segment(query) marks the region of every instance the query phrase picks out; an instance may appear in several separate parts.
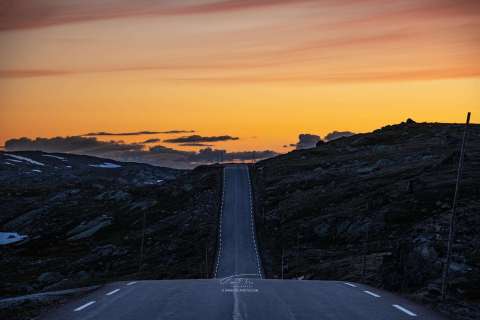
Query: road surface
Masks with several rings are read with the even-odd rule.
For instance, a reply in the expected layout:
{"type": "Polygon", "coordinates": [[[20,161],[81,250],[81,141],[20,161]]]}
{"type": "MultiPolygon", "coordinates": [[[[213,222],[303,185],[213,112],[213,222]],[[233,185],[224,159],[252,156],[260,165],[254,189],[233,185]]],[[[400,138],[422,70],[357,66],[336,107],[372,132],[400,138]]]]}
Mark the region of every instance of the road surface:
{"type": "Polygon", "coordinates": [[[217,256],[217,260],[214,277],[218,278],[222,278],[233,275],[249,275],[249,277],[255,277],[262,278],[261,266],[256,243],[251,190],[248,168],[242,165],[237,165],[233,166],[227,166],[224,170],[224,187],[223,191],[219,233],[219,252],[217,256]]]}
{"type": "Polygon", "coordinates": [[[219,320],[262,320],[273,319],[277,320],[336,319],[340,320],[363,319],[393,320],[398,319],[443,319],[427,309],[393,294],[358,283],[335,281],[272,280],[263,278],[255,237],[249,176],[247,167],[242,165],[231,165],[224,169],[224,191],[222,203],[221,226],[219,234],[219,249],[215,269],[215,278],[206,280],[166,280],[119,282],[112,283],[84,297],[65,304],[42,318],[50,320],[68,319],[74,320],[113,319],[117,320],[148,319],[161,320],[165,319],[176,320],[196,319],[219,320]]]}

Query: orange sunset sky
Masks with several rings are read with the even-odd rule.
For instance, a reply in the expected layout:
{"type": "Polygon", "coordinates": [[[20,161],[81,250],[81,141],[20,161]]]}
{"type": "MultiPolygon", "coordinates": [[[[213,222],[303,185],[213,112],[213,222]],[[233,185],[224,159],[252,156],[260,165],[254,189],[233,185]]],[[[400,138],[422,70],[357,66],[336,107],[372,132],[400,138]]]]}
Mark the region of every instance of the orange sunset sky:
{"type": "Polygon", "coordinates": [[[296,143],[299,132],[324,135],[333,130],[369,131],[387,124],[398,123],[410,117],[418,121],[463,122],[467,111],[473,111],[472,120],[477,123],[480,112],[480,0],[184,0],[180,1],[114,0],[93,1],[73,0],[0,0],[0,145],[10,138],[66,136],[98,131],[124,132],[144,130],[195,130],[202,135],[233,135],[241,139],[214,146],[235,150],[270,149],[283,152],[285,144],[296,143]]]}

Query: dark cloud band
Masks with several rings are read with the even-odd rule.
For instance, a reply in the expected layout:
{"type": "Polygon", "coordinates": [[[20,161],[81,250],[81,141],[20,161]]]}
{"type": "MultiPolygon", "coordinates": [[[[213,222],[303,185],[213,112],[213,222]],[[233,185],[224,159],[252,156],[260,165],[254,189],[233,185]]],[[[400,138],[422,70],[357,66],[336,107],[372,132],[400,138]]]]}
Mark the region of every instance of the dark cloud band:
{"type": "MultiPolygon", "coordinates": [[[[268,158],[278,154],[270,150],[256,151],[228,152],[225,150],[220,150],[209,148],[200,149],[199,152],[178,150],[160,145],[156,145],[149,148],[146,148],[144,143],[124,143],[121,141],[100,141],[95,137],[72,136],[72,137],[38,138],[34,139],[24,138],[6,140],[5,147],[6,151],[37,151],[82,154],[110,158],[119,161],[131,161],[178,168],[191,168],[199,164],[206,163],[233,161],[255,160],[268,158]]],[[[203,143],[194,143],[198,146],[203,146],[203,143]]],[[[213,137],[201,137],[210,139],[213,137]]],[[[226,140],[223,137],[220,141],[226,140]]]]}
{"type": "Polygon", "coordinates": [[[328,133],[324,138],[325,141],[331,141],[344,137],[348,137],[354,135],[355,133],[348,131],[335,131],[328,133]]]}
{"type": "Polygon", "coordinates": [[[176,138],[175,138],[164,140],[164,142],[171,143],[195,143],[212,142],[216,142],[233,140],[237,140],[240,138],[236,137],[233,137],[228,135],[216,136],[207,136],[193,135],[189,135],[191,136],[187,136],[176,138]]]}
{"type": "Polygon", "coordinates": [[[148,131],[126,132],[119,133],[103,132],[96,132],[88,133],[81,136],[130,136],[145,135],[166,134],[175,134],[188,133],[192,133],[196,131],[192,130],[170,130],[168,131],[148,131]]]}

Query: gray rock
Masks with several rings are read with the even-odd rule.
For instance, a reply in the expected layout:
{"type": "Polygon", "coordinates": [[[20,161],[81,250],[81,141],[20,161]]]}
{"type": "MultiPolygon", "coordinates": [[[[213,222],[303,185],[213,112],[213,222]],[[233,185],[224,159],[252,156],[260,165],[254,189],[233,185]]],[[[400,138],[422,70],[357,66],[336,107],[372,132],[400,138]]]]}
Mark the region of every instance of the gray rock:
{"type": "Polygon", "coordinates": [[[415,248],[415,249],[424,259],[430,261],[434,261],[438,258],[438,254],[437,252],[430,242],[424,242],[415,248]]]}
{"type": "Polygon", "coordinates": [[[365,223],[360,221],[360,222],[353,223],[349,225],[346,231],[346,232],[349,237],[356,238],[361,238],[366,237],[367,229],[368,231],[369,227],[368,223],[365,223]]]}
{"type": "Polygon", "coordinates": [[[376,168],[376,166],[365,166],[367,167],[363,167],[356,170],[357,173],[362,174],[367,174],[373,172],[376,168]]]}
{"type": "Polygon", "coordinates": [[[373,147],[374,152],[380,153],[381,152],[387,152],[391,151],[394,147],[387,145],[377,145],[373,147]]]}
{"type": "Polygon", "coordinates": [[[314,231],[317,236],[321,238],[324,238],[329,236],[330,232],[329,233],[330,228],[328,224],[320,224],[314,228],[314,231]]]}
{"type": "Polygon", "coordinates": [[[103,257],[107,256],[111,256],[116,250],[116,246],[109,244],[107,245],[101,246],[94,249],[93,251],[94,253],[103,257]]]}
{"type": "Polygon", "coordinates": [[[45,305],[57,303],[63,300],[68,297],[72,297],[80,294],[84,294],[95,290],[99,288],[99,286],[90,286],[92,287],[78,288],[59,291],[45,292],[21,296],[3,299],[0,300],[0,311],[4,312],[8,310],[14,311],[19,309],[17,308],[24,306],[28,303],[42,304],[45,305]]]}
{"type": "Polygon", "coordinates": [[[186,184],[183,186],[183,190],[187,192],[190,192],[193,188],[194,187],[190,184],[186,184]]]}
{"type": "Polygon", "coordinates": [[[25,225],[31,224],[36,219],[47,214],[50,208],[46,207],[40,207],[42,208],[35,209],[26,213],[22,214],[16,218],[9,222],[4,225],[4,229],[8,229],[15,230],[21,229],[25,225]]]}
{"type": "Polygon", "coordinates": [[[46,291],[61,290],[73,287],[74,285],[75,287],[75,282],[70,279],[63,279],[59,281],[47,286],[42,289],[42,291],[46,291]]]}
{"type": "Polygon", "coordinates": [[[94,198],[96,199],[94,200],[98,200],[100,201],[104,200],[119,201],[126,201],[130,199],[130,193],[126,192],[120,190],[118,191],[109,191],[102,193],[94,198]]]}
{"type": "Polygon", "coordinates": [[[433,159],[433,156],[431,155],[426,155],[422,157],[421,160],[423,161],[427,161],[433,159]]]}
{"type": "Polygon", "coordinates": [[[392,165],[393,163],[394,165],[394,162],[388,159],[381,159],[376,162],[375,167],[380,168],[384,168],[392,165]]]}
{"type": "Polygon", "coordinates": [[[134,203],[130,205],[130,209],[133,210],[146,210],[156,205],[158,203],[154,200],[150,200],[152,201],[139,201],[134,203]]]}
{"type": "Polygon", "coordinates": [[[67,233],[71,236],[67,239],[70,241],[74,241],[83,239],[88,238],[94,235],[101,230],[111,225],[112,221],[111,217],[105,216],[107,215],[102,215],[89,222],[80,224],[76,227],[67,233]]]}
{"type": "Polygon", "coordinates": [[[56,194],[48,200],[50,201],[48,202],[61,202],[66,200],[68,195],[68,192],[63,191],[65,192],[60,192],[56,194]]]}
{"type": "Polygon", "coordinates": [[[59,281],[62,280],[63,276],[60,273],[56,272],[44,272],[46,273],[42,273],[36,280],[44,285],[51,284],[59,281]]]}
{"type": "Polygon", "coordinates": [[[449,268],[450,271],[454,273],[465,273],[471,270],[471,268],[465,264],[461,263],[453,262],[451,262],[449,268]]]}
{"type": "Polygon", "coordinates": [[[81,271],[80,271],[75,275],[75,279],[76,278],[80,281],[85,281],[91,278],[91,275],[87,272],[83,270],[81,271]]]}

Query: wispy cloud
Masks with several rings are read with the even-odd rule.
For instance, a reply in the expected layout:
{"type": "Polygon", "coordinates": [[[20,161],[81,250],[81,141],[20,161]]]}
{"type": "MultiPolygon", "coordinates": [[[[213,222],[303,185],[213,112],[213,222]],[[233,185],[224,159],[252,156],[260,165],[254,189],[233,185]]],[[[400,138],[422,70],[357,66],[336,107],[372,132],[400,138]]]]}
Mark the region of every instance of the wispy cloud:
{"type": "Polygon", "coordinates": [[[258,8],[276,5],[300,3],[305,2],[315,2],[312,0],[235,0],[213,1],[198,0],[196,4],[173,1],[162,1],[154,2],[147,0],[141,0],[131,1],[127,0],[86,2],[82,1],[62,1],[46,0],[42,1],[30,0],[21,0],[17,1],[0,1],[0,30],[25,29],[45,27],[64,24],[90,21],[143,16],[157,16],[203,14],[207,14],[258,8]]]}
{"type": "Polygon", "coordinates": [[[70,75],[76,73],[69,70],[58,70],[36,69],[4,69],[0,71],[0,78],[25,78],[40,77],[61,76],[70,75]]]}
{"type": "Polygon", "coordinates": [[[180,146],[197,147],[210,147],[214,146],[212,144],[198,143],[183,143],[179,144],[180,146]]]}
{"type": "Polygon", "coordinates": [[[155,138],[153,139],[148,139],[140,143],[142,143],[142,144],[157,143],[161,141],[161,139],[155,138]]]}
{"type": "MultiPolygon", "coordinates": [[[[318,83],[380,82],[389,81],[430,80],[463,78],[476,77],[480,76],[480,67],[467,67],[463,68],[453,67],[447,67],[434,69],[416,68],[412,66],[412,70],[387,71],[344,71],[340,70],[327,74],[304,74],[300,73],[286,74],[284,72],[266,73],[259,73],[253,76],[238,75],[213,75],[208,77],[202,76],[180,77],[170,77],[160,78],[159,80],[169,81],[188,82],[219,83],[223,84],[250,83],[279,83],[283,82],[318,83]]],[[[24,78],[45,77],[60,76],[90,73],[87,71],[82,72],[64,71],[60,70],[56,71],[34,70],[18,70],[14,72],[0,70],[0,78],[24,78]]],[[[101,134],[89,133],[84,136],[112,136],[133,135],[131,134],[101,134]]],[[[140,133],[138,134],[167,134],[170,132],[159,132],[157,133],[140,133]]],[[[172,134],[179,133],[187,133],[196,131],[183,131],[177,132],[173,131],[172,134]]]]}
{"type": "Polygon", "coordinates": [[[10,151],[35,150],[50,152],[82,152],[80,153],[99,155],[121,151],[121,152],[138,151],[143,149],[142,145],[134,143],[128,144],[116,141],[100,141],[95,138],[75,136],[69,137],[39,138],[34,139],[26,138],[12,139],[5,141],[5,148],[10,151]]]}
{"type": "Polygon", "coordinates": [[[81,136],[131,136],[146,135],[167,134],[193,133],[195,131],[191,130],[170,130],[168,131],[146,131],[124,132],[117,133],[107,132],[96,132],[88,133],[81,136]]]}
{"type": "Polygon", "coordinates": [[[237,140],[240,138],[227,135],[217,136],[207,136],[193,135],[189,135],[191,136],[187,136],[169,139],[164,140],[164,142],[171,143],[195,143],[212,142],[216,142],[233,140],[237,140]]]}
{"type": "MultiPolygon", "coordinates": [[[[155,1],[145,0],[91,1],[23,0],[0,2],[0,31],[40,28],[71,23],[133,17],[143,18],[123,20],[119,25],[129,26],[132,33],[118,35],[107,32],[103,35],[120,47],[124,47],[126,39],[137,32],[142,35],[136,44],[137,51],[128,53],[119,52],[112,61],[99,59],[98,54],[106,54],[87,42],[64,44],[64,34],[50,30],[56,36],[62,34],[62,42],[45,36],[51,48],[56,48],[61,43],[60,49],[87,53],[81,59],[55,64],[48,53],[31,59],[39,63],[30,63],[24,70],[22,62],[4,54],[13,63],[0,65],[0,77],[5,79],[80,75],[81,74],[142,72],[152,74],[160,81],[232,83],[247,82],[347,82],[424,80],[480,76],[480,67],[476,61],[480,51],[480,0],[390,0],[241,0],[155,1]],[[155,42],[149,28],[151,23],[178,27],[171,34],[160,28],[155,31],[155,42]],[[199,29],[184,27],[190,23],[198,24],[199,29]],[[168,19],[146,19],[146,17],[168,16],[168,19]]],[[[74,36],[84,39],[82,26],[69,29],[74,36]]],[[[22,41],[9,40],[12,48],[22,41]]],[[[89,39],[93,42],[97,38],[93,35],[89,39]]],[[[101,50],[110,50],[110,45],[101,50]]],[[[88,29],[88,23],[81,25],[88,29]]]]}
{"type": "MultiPolygon", "coordinates": [[[[20,0],[16,1],[0,1],[0,30],[24,29],[44,27],[72,23],[133,17],[163,16],[180,15],[207,14],[265,8],[284,5],[297,6],[305,4],[312,6],[335,7],[380,7],[385,4],[385,0],[361,0],[357,1],[347,0],[247,0],[225,0],[221,1],[199,0],[195,2],[169,1],[161,1],[153,2],[149,0],[141,0],[131,1],[127,0],[109,1],[67,1],[45,0],[41,1],[33,0],[20,0]]],[[[417,1],[407,0],[396,10],[380,11],[381,17],[390,18],[408,14],[412,18],[419,16],[466,15],[478,15],[480,11],[480,3],[475,0],[459,0],[417,1]]],[[[397,3],[403,3],[399,1],[389,1],[393,6],[397,3]]]]}

